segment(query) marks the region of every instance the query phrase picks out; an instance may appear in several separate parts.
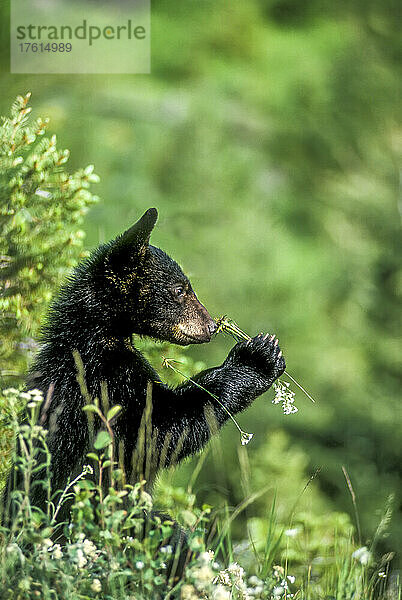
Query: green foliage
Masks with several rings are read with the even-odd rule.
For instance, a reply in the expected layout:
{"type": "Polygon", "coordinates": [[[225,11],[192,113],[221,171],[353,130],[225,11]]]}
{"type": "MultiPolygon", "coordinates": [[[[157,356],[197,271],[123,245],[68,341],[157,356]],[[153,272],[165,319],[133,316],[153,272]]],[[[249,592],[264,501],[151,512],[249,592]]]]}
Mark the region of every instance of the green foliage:
{"type": "Polygon", "coordinates": [[[69,157],[69,151],[57,149],[56,136],[45,137],[47,122],[40,119],[30,122],[29,93],[24,98],[19,96],[12,106],[10,118],[3,117],[0,129],[0,299],[2,342],[0,354],[1,362],[0,378],[9,381],[25,375],[27,358],[35,345],[33,338],[37,335],[43,313],[57,285],[79,258],[85,256],[83,249],[84,232],[78,228],[90,205],[98,200],[89,190],[91,183],[99,181],[91,165],[70,175],[64,169],[69,157]]]}
{"type": "MultiPolygon", "coordinates": [[[[285,529],[287,523],[274,506],[264,521],[268,527],[265,544],[243,544],[235,544],[232,538],[232,526],[240,511],[216,513],[208,506],[198,507],[196,496],[189,490],[165,486],[167,506],[175,506],[188,535],[189,552],[183,576],[178,581],[174,575],[178,557],[170,539],[175,527],[173,522],[152,512],[152,498],[145,490],[146,482],[142,480],[133,485],[125,483],[124,472],[112,461],[115,453],[113,435],[101,430],[96,437],[95,450],[87,455],[95,468],[88,466],[61,492],[52,491],[47,477],[43,483],[48,490],[49,504],[46,514],[29,503],[29,490],[38,461],[50,463],[46,442],[47,431],[37,424],[38,408],[43,399],[36,389],[25,393],[29,411],[27,423],[18,426],[15,411],[13,425],[24,450],[14,463],[24,475],[23,488],[12,493],[17,508],[10,526],[0,528],[0,587],[2,600],[33,600],[38,597],[48,600],[80,600],[94,598],[105,600],[139,600],[179,598],[183,600],[285,600],[290,597],[308,600],[329,596],[345,600],[389,599],[387,575],[391,557],[386,557],[376,566],[373,552],[364,547],[357,548],[353,541],[353,530],[346,516],[330,513],[319,519],[308,513],[293,518],[292,529],[285,529]],[[59,510],[68,498],[72,501],[70,524],[59,520],[59,510]],[[253,561],[247,560],[247,551],[252,555],[253,561]],[[333,527],[333,538],[328,538],[333,527]],[[41,442],[35,448],[34,440],[41,442]]],[[[111,424],[96,400],[89,412],[97,413],[107,430],[111,424]]],[[[9,404],[18,407],[20,400],[17,390],[2,392],[12,399],[9,404]]],[[[109,407],[110,418],[119,414],[120,407],[109,407]]],[[[243,478],[251,476],[242,463],[243,478]]],[[[386,518],[380,526],[382,535],[386,527],[386,518]]],[[[391,590],[398,595],[398,585],[391,590]]],[[[248,521],[247,530],[254,528],[248,521]]],[[[278,509],[283,501],[278,497],[278,509]]]]}
{"type": "MultiPolygon", "coordinates": [[[[44,311],[58,285],[78,259],[86,256],[83,246],[84,233],[79,228],[87,209],[98,200],[89,190],[91,183],[99,181],[91,166],[69,175],[64,169],[69,157],[68,150],[57,150],[56,136],[45,137],[47,122],[39,118],[34,122],[30,121],[29,93],[24,98],[19,96],[12,106],[10,118],[3,117],[0,129],[0,326],[1,334],[0,357],[0,382],[20,382],[25,376],[29,359],[36,346],[36,337],[43,319],[44,311]]],[[[15,407],[9,405],[10,395],[0,397],[0,482],[3,477],[8,464],[11,437],[10,416],[15,407]]],[[[20,396],[20,409],[25,399],[20,396]]]]}

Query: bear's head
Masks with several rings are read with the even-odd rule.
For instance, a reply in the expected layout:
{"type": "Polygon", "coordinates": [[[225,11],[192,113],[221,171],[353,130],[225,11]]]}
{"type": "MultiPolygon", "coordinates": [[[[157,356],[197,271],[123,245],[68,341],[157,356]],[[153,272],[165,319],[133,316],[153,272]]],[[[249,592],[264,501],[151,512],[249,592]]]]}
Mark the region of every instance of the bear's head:
{"type": "Polygon", "coordinates": [[[106,278],[109,301],[117,334],[127,335],[135,333],[182,345],[209,342],[217,326],[206,309],[199,301],[189,281],[177,263],[161,250],[149,244],[150,236],[156,222],[158,214],[156,208],[150,208],[135,224],[105,247],[102,253],[102,275],[97,268],[98,276],[106,278]]]}

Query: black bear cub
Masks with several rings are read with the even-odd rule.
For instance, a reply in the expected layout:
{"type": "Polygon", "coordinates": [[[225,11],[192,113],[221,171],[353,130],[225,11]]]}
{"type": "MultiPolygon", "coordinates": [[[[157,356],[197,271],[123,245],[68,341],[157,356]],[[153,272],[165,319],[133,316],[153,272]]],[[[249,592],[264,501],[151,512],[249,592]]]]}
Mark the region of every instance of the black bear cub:
{"type": "MultiPolygon", "coordinates": [[[[45,398],[50,385],[53,389],[50,404],[42,404],[41,422],[49,432],[47,441],[51,454],[51,477],[53,491],[64,488],[69,478],[80,472],[90,449],[87,417],[82,409],[84,402],[77,379],[73,352],[78,351],[83,363],[87,388],[92,397],[101,397],[101,385],[106,386],[110,405],[118,404],[123,407],[113,426],[116,445],[124,455],[125,473],[142,472],[135,463],[137,440],[146,401],[148,383],[152,381],[152,460],[163,454],[162,467],[201,450],[211,435],[210,414],[218,428],[229,418],[226,410],[207,393],[189,381],[173,390],[162,383],[158,375],[131,342],[132,333],[184,345],[209,342],[216,329],[216,324],[194,293],[190,282],[176,262],[159,249],[149,244],[150,235],[157,219],[157,210],[151,207],[131,228],[111,242],[101,246],[75,269],[51,307],[43,334],[42,345],[30,372],[28,386],[43,391],[45,398]]],[[[267,390],[286,368],[276,337],[259,335],[249,341],[236,344],[220,366],[204,371],[195,377],[196,382],[214,394],[232,415],[243,410],[257,397],[267,390]]],[[[41,485],[33,485],[33,501],[37,505],[45,505],[45,496],[41,485]]]]}

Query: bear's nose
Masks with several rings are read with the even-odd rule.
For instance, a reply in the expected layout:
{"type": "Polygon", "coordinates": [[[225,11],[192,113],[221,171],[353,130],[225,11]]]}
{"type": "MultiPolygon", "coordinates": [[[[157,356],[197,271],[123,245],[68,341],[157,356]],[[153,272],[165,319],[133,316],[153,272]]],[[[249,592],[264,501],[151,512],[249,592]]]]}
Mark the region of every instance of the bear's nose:
{"type": "Polygon", "coordinates": [[[208,325],[208,328],[209,332],[211,335],[214,334],[217,328],[216,322],[211,319],[208,325]]]}

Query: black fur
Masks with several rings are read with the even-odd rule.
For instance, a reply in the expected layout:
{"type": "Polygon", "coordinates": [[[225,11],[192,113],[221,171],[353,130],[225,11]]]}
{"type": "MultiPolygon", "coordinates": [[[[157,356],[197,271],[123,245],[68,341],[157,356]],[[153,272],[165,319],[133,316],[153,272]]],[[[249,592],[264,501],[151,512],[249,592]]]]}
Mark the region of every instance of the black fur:
{"type": "MultiPolygon", "coordinates": [[[[153,382],[152,395],[153,461],[163,453],[166,466],[173,460],[179,460],[200,450],[210,438],[212,421],[220,428],[228,419],[228,413],[205,392],[190,382],[173,389],[161,383],[159,376],[131,342],[131,334],[137,334],[184,345],[210,341],[216,325],[193,291],[189,281],[177,264],[161,250],[148,244],[149,238],[157,218],[157,210],[149,209],[136,224],[115,240],[98,248],[89,258],[78,266],[65,284],[50,310],[40,349],[29,376],[28,387],[41,389],[45,396],[50,385],[54,386],[51,402],[41,416],[44,426],[49,430],[48,443],[51,454],[52,490],[63,488],[68,478],[81,470],[89,450],[87,417],[82,410],[84,402],[77,380],[73,351],[78,350],[84,366],[86,383],[92,397],[100,396],[101,381],[106,383],[110,405],[120,404],[124,409],[113,425],[117,448],[123,446],[126,472],[141,471],[132,461],[136,449],[137,437],[146,401],[147,383],[153,382]]],[[[286,368],[276,339],[260,335],[250,341],[236,344],[222,365],[199,374],[194,380],[219,398],[221,403],[233,414],[243,410],[258,396],[267,390],[286,368]]],[[[44,494],[39,486],[34,486],[34,503],[44,506],[44,494]]]]}

